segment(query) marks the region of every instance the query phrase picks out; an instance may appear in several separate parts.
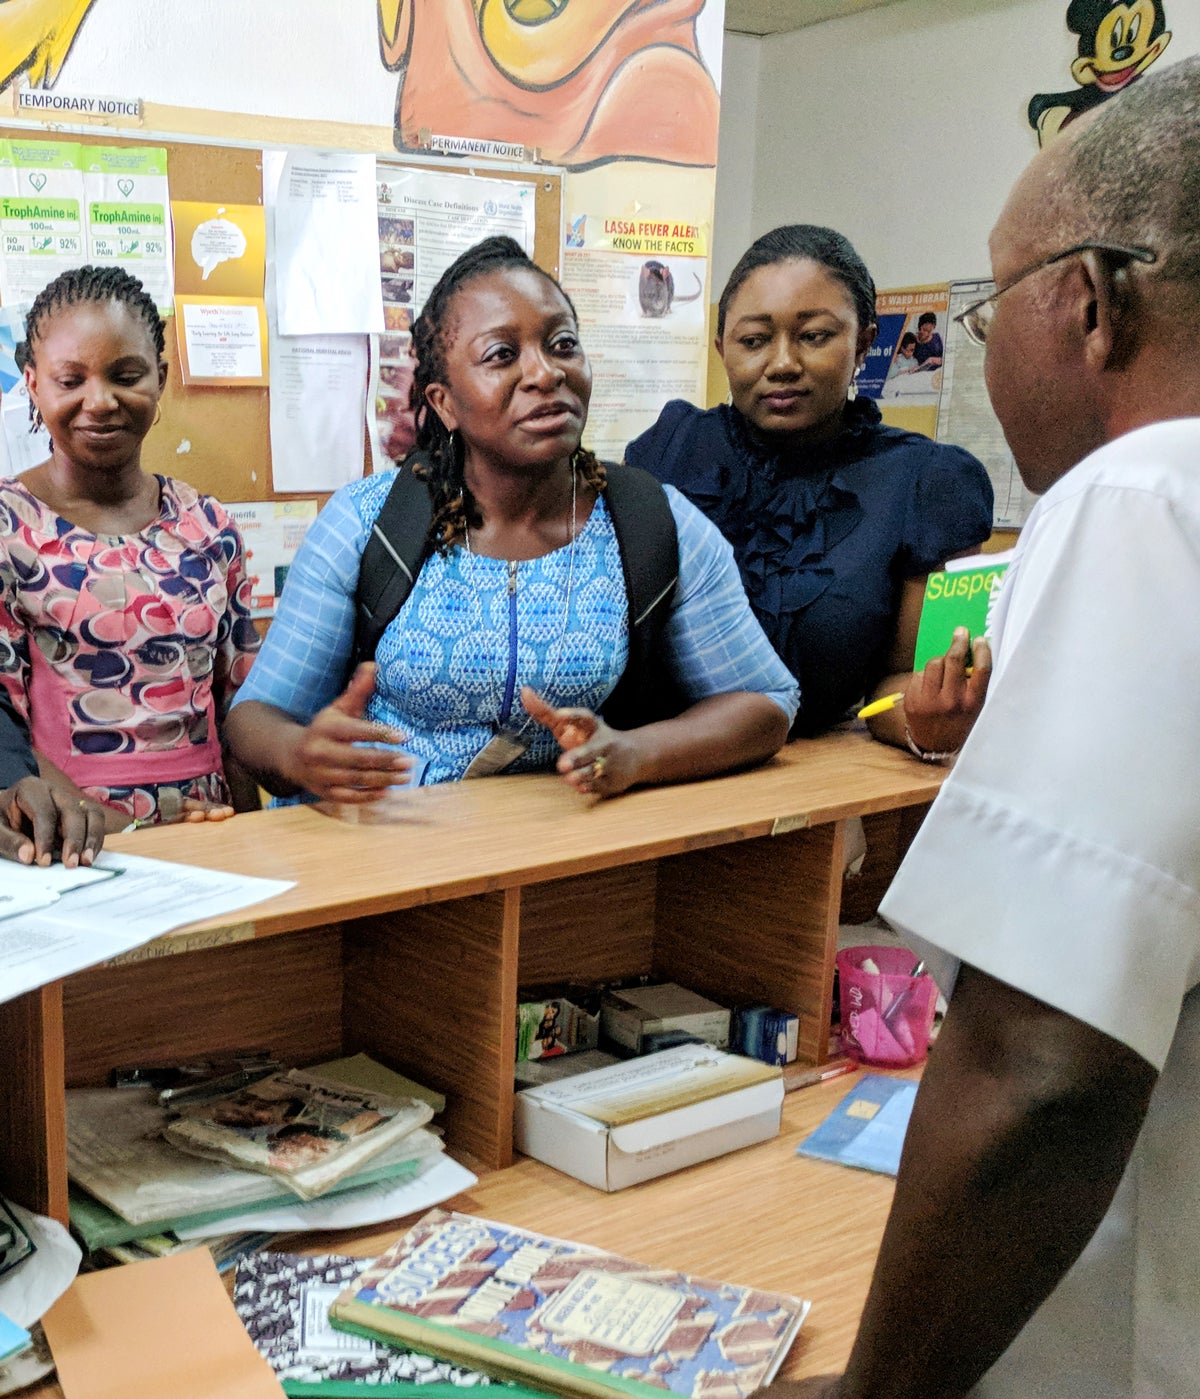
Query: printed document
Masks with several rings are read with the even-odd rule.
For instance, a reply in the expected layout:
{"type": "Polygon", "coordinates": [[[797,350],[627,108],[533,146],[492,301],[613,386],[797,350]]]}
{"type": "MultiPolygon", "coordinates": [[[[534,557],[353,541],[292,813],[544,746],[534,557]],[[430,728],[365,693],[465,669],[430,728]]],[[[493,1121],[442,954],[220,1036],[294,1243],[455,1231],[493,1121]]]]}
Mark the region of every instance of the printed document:
{"type": "MultiPolygon", "coordinates": [[[[122,953],[182,925],[226,914],[290,889],[292,882],[249,877],[130,855],[102,851],[93,869],[119,872],[119,876],[62,893],[50,907],[0,921],[0,1003],[122,953]]],[[[77,879],[81,870],[64,872],[77,879]]]]}

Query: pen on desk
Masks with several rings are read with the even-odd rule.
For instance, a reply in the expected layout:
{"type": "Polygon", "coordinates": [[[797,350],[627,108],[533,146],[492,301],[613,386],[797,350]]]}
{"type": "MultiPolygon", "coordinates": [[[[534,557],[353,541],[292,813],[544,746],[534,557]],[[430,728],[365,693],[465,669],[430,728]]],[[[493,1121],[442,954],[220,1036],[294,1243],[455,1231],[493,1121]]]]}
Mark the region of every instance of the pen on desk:
{"type": "Polygon", "coordinates": [[[857,1060],[845,1059],[838,1062],[817,1067],[805,1072],[793,1076],[784,1071],[785,1090],[789,1092],[817,1084],[851,1072],[859,1067],[857,1060]]]}
{"type": "Polygon", "coordinates": [[[869,718],[884,712],[903,702],[904,698],[904,691],[893,693],[869,703],[857,712],[857,718],[862,719],[869,718]]]}

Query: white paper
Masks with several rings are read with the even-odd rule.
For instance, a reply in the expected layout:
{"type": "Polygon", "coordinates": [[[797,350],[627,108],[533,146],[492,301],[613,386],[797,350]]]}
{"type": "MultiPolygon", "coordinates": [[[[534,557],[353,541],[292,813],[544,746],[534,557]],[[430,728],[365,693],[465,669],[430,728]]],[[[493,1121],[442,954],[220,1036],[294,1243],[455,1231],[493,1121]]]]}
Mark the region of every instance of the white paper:
{"type": "Polygon", "coordinates": [[[285,169],[286,151],[263,151],[266,252],[265,304],[268,323],[268,351],[272,377],[269,406],[273,488],[278,492],[331,491],[360,477],[363,471],[365,427],[364,407],[367,384],[367,336],[280,335],[276,300],[275,193],[285,169]]]}
{"type": "Polygon", "coordinates": [[[53,905],[67,892],[113,878],[114,870],[101,867],[79,866],[73,869],[58,863],[49,866],[23,865],[13,861],[0,861],[0,920],[53,905]]]}
{"type": "Polygon", "coordinates": [[[186,342],[189,379],[232,379],[261,377],[264,373],[263,348],[258,310],[254,305],[196,304],[181,303],[180,310],[186,342]]]}
{"type": "Polygon", "coordinates": [[[215,1223],[175,1231],[181,1239],[195,1239],[248,1230],[286,1232],[366,1226],[398,1218],[430,1208],[470,1188],[477,1183],[477,1177],[454,1160],[439,1153],[411,1179],[397,1186],[386,1181],[341,1192],[334,1196],[226,1217],[215,1223]]]}
{"type": "Polygon", "coordinates": [[[351,335],[287,337],[269,335],[269,357],[271,366],[270,425],[273,488],[279,492],[331,491],[361,477],[364,463],[364,408],[367,380],[367,337],[351,335]]]}
{"type": "Polygon", "coordinates": [[[0,921],[0,1003],[140,945],[184,924],[226,914],[289,889],[292,882],[255,878],[130,855],[101,852],[96,867],[121,870],[120,877],[66,894],[50,909],[0,921]]]}
{"type": "Polygon", "coordinates": [[[36,1250],[0,1278],[0,1310],[26,1329],[41,1318],[75,1278],[81,1258],[81,1249],[63,1226],[53,1219],[34,1214],[7,1200],[6,1204],[30,1237],[36,1250]]]}
{"type": "MultiPolygon", "coordinates": [[[[275,280],[278,303],[278,326],[281,336],[381,332],[384,327],[378,273],[375,172],[375,156],[368,154],[296,150],[286,153],[281,176],[267,209],[270,220],[272,203],[276,248],[275,280]]],[[[269,197],[264,178],[264,202],[269,197]]]]}

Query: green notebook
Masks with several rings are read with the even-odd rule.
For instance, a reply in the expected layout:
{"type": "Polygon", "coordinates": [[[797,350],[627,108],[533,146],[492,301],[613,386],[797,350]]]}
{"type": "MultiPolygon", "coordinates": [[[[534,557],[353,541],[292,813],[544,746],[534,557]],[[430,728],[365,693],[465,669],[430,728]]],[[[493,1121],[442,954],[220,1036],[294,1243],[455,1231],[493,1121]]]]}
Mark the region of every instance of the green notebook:
{"type": "Polygon", "coordinates": [[[915,650],[913,669],[919,673],[930,659],[944,655],[950,646],[955,628],[966,625],[972,638],[990,635],[990,618],[1004,576],[1012,557],[1012,550],[1001,553],[973,556],[953,561],[946,569],[928,576],[915,650]]]}

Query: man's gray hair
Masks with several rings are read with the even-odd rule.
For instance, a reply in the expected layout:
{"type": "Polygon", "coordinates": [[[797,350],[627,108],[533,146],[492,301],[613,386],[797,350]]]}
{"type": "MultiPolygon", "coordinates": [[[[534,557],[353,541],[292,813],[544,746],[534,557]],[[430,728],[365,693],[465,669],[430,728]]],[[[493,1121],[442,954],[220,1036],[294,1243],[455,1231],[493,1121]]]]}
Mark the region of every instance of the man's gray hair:
{"type": "Polygon", "coordinates": [[[1151,247],[1161,256],[1156,274],[1190,284],[1189,290],[1200,294],[1200,55],[1138,80],[1120,96],[1105,103],[1078,133],[1064,132],[1070,142],[1059,199],[1076,211],[1071,219],[1084,235],[1151,247]]]}

